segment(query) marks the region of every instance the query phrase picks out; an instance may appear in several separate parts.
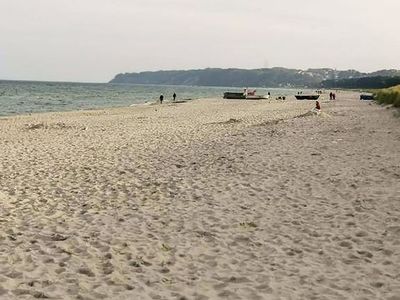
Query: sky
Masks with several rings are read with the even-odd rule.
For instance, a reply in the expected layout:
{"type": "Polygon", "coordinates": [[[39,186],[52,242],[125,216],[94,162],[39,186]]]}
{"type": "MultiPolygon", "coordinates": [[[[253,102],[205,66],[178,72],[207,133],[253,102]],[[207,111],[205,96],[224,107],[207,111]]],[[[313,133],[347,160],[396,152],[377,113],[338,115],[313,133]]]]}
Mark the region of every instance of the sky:
{"type": "Polygon", "coordinates": [[[327,67],[343,70],[352,69],[367,72],[383,69],[400,69],[400,0],[249,0],[0,0],[0,79],[64,81],[107,82],[118,73],[163,70],[198,69],[211,67],[222,68],[258,68],[281,67],[301,69],[327,67]]]}

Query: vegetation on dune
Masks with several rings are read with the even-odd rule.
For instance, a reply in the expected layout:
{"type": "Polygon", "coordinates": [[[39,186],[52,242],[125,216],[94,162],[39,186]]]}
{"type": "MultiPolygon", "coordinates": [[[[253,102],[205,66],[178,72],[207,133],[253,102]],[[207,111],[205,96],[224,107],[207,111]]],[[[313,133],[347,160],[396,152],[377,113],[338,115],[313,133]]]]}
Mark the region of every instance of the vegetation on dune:
{"type": "Polygon", "coordinates": [[[392,105],[395,107],[400,108],[400,85],[397,85],[397,86],[381,90],[376,93],[376,101],[380,104],[392,105]]]}

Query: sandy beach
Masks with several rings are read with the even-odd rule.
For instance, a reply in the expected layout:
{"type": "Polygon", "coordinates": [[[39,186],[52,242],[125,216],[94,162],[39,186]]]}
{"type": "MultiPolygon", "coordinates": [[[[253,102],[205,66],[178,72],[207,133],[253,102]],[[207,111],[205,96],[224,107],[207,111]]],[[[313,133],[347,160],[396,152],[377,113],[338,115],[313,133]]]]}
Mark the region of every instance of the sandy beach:
{"type": "Polygon", "coordinates": [[[377,299],[400,300],[400,119],[393,116],[393,110],[357,99],[359,94],[342,92],[334,102],[321,100],[322,112],[319,116],[308,114],[315,102],[290,100],[237,101],[206,99],[177,104],[141,105],[133,107],[0,118],[0,299],[198,299],[377,299]]]}

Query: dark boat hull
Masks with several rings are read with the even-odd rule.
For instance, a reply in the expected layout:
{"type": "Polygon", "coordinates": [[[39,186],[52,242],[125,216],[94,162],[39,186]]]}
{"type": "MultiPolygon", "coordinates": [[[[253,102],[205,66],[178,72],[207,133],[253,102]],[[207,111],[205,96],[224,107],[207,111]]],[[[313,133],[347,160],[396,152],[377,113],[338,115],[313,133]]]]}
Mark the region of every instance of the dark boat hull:
{"type": "Polygon", "coordinates": [[[248,95],[247,94],[247,98],[243,93],[233,92],[225,92],[223,98],[226,99],[239,99],[254,100],[258,100],[267,99],[270,97],[268,96],[248,95]]]}
{"type": "Polygon", "coordinates": [[[366,94],[361,94],[360,96],[360,100],[374,100],[374,95],[366,94]]]}
{"type": "Polygon", "coordinates": [[[318,100],[320,95],[295,95],[296,99],[299,100],[318,100]]]}
{"type": "Polygon", "coordinates": [[[233,92],[225,92],[223,96],[224,99],[246,99],[245,95],[243,93],[233,92]]]}
{"type": "Polygon", "coordinates": [[[260,96],[256,95],[258,96],[248,96],[247,95],[246,100],[264,100],[269,99],[269,96],[260,96]]]}

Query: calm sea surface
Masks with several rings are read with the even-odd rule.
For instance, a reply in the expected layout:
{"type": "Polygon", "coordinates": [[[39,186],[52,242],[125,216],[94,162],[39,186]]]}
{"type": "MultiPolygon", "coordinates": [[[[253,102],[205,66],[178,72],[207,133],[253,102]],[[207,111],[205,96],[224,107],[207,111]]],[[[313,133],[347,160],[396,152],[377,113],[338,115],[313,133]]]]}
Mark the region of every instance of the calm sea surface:
{"type": "MultiPolygon", "coordinates": [[[[178,100],[187,99],[210,98],[222,98],[223,92],[228,91],[243,91],[239,88],[213,87],[166,86],[140,85],[101,84],[83,83],[43,82],[11,81],[0,81],[0,116],[18,115],[41,112],[82,110],[111,107],[129,106],[133,104],[138,104],[154,102],[158,99],[160,94],[164,94],[164,100],[168,100],[172,99],[172,95],[175,91],[178,100]]],[[[273,89],[257,88],[257,94],[263,95],[270,91],[272,97],[292,95],[297,91],[288,89],[273,89]]]]}

